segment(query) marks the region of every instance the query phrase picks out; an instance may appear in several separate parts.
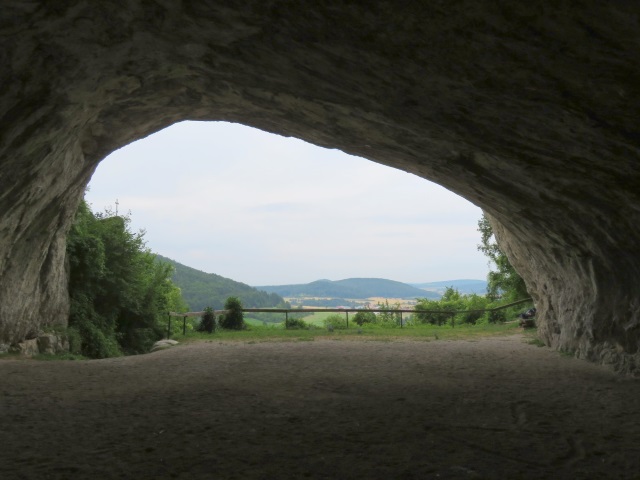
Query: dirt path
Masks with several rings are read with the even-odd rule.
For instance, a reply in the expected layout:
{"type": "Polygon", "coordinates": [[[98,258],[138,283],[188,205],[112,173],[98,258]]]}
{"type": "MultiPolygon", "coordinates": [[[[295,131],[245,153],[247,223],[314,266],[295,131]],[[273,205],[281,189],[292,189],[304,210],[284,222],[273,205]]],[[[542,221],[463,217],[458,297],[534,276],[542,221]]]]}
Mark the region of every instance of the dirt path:
{"type": "Polygon", "coordinates": [[[640,381],[620,377],[600,367],[528,344],[518,335],[471,341],[406,341],[326,340],[260,343],[216,342],[185,345],[147,355],[95,361],[68,362],[0,361],[0,422],[1,428],[0,479],[156,479],[160,478],[273,479],[325,478],[330,479],[521,478],[640,478],[640,381]]]}

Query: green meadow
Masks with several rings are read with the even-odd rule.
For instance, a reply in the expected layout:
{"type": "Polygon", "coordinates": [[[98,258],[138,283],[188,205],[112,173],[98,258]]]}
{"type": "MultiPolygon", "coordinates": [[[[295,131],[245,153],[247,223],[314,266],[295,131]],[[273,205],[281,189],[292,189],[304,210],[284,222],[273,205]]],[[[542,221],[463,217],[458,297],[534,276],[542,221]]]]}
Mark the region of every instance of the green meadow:
{"type": "MultiPolygon", "coordinates": [[[[321,313],[317,319],[313,319],[314,324],[305,329],[285,329],[283,324],[269,324],[265,326],[261,323],[247,322],[247,328],[239,331],[223,330],[219,329],[211,334],[188,330],[186,335],[178,334],[173,334],[171,338],[183,343],[203,341],[293,341],[323,339],[343,340],[341,339],[390,341],[395,340],[411,340],[430,341],[453,340],[471,340],[491,336],[509,335],[522,331],[516,322],[473,325],[466,324],[453,327],[449,326],[421,325],[387,328],[374,325],[359,327],[355,324],[347,329],[337,329],[330,331],[326,328],[315,324],[324,320],[321,316],[329,314],[321,313]]],[[[310,323],[306,317],[305,322],[310,323]]]]}

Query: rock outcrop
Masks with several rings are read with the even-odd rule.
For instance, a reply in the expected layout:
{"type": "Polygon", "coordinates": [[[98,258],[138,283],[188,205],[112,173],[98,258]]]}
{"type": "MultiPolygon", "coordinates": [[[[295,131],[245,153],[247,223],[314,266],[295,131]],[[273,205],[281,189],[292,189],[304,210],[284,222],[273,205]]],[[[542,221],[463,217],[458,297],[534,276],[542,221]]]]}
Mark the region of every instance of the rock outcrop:
{"type": "Polygon", "coordinates": [[[69,353],[69,341],[66,336],[53,334],[42,334],[35,338],[29,338],[4,349],[0,343],[0,353],[14,352],[26,356],[31,356],[39,354],[53,355],[65,353],[69,353]]]}
{"type": "Polygon", "coordinates": [[[357,2],[317,1],[312,4],[266,0],[235,2],[174,2],[162,0],[38,2],[7,0],[0,10],[0,116],[0,341],[15,343],[43,325],[65,323],[68,309],[63,239],[83,191],[98,162],[113,150],[180,120],[221,120],[237,122],[368,158],[435,181],[475,203],[489,214],[500,241],[536,299],[540,335],[549,345],[629,371],[639,369],[640,327],[640,186],[638,113],[640,109],[640,5],[633,2],[575,2],[540,5],[527,2],[357,2]]]}

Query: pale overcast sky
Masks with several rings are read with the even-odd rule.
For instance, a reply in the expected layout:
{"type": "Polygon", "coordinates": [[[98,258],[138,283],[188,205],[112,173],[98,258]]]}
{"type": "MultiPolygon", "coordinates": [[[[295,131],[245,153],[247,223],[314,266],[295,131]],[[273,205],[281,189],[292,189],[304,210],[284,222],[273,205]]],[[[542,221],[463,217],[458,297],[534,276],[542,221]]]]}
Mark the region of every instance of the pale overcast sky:
{"type": "Polygon", "coordinates": [[[334,280],[356,277],[386,278],[409,283],[459,279],[485,279],[488,270],[486,258],[476,249],[480,236],[476,229],[481,210],[462,198],[422,178],[335,150],[323,149],[296,139],[278,136],[240,125],[221,122],[183,122],[115,151],[101,163],[93,177],[86,197],[95,212],[114,207],[117,198],[120,212],[131,212],[133,230],[145,229],[147,245],[151,250],[191,267],[253,285],[305,283],[324,278],[334,280]]]}

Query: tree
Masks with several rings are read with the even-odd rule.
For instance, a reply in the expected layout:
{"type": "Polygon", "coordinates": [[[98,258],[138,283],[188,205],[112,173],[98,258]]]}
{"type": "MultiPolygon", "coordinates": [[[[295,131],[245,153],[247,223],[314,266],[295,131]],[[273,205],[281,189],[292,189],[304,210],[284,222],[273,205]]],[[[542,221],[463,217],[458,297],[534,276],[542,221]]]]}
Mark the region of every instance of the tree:
{"type": "MultiPolygon", "coordinates": [[[[401,317],[401,312],[396,312],[380,311],[377,316],[377,323],[389,325],[400,325],[401,317]]],[[[400,309],[400,303],[398,302],[390,306],[388,299],[385,299],[384,303],[382,302],[378,302],[378,310],[395,310],[400,309]]]]}
{"type": "Polygon", "coordinates": [[[489,265],[493,264],[496,270],[490,270],[487,278],[488,282],[488,295],[490,299],[494,300],[500,297],[510,301],[515,301],[529,297],[524,281],[515,270],[504,253],[500,248],[494,236],[492,228],[484,212],[478,223],[478,230],[481,234],[481,242],[478,246],[478,250],[485,254],[489,259],[489,265]]]}
{"type": "Polygon", "coordinates": [[[147,351],[156,340],[162,338],[163,331],[162,323],[170,307],[180,303],[179,292],[170,280],[171,266],[155,262],[155,256],[145,246],[143,231],[134,233],[129,230],[130,217],[116,215],[110,212],[94,214],[83,200],[79,206],[72,228],[67,237],[67,256],[69,263],[69,289],[71,304],[69,322],[71,337],[80,338],[80,349],[84,355],[96,358],[102,358],[127,353],[142,353],[147,351]]]}
{"type": "Polygon", "coordinates": [[[425,298],[419,298],[414,308],[415,310],[415,317],[418,322],[423,324],[428,323],[439,326],[451,319],[452,313],[456,308],[451,306],[451,301],[433,300],[425,298]]]}
{"type": "Polygon", "coordinates": [[[245,327],[243,315],[243,307],[239,297],[227,297],[224,307],[224,309],[229,311],[221,318],[220,325],[222,328],[236,330],[241,330],[245,327]]]}

